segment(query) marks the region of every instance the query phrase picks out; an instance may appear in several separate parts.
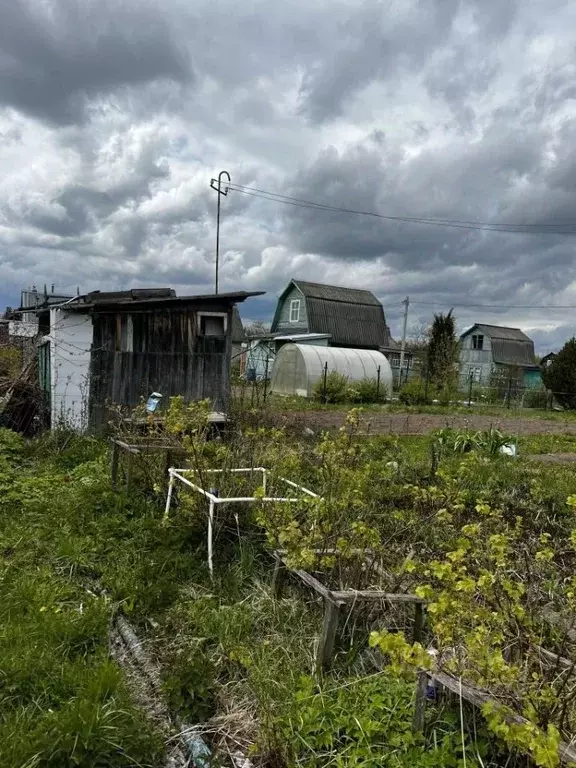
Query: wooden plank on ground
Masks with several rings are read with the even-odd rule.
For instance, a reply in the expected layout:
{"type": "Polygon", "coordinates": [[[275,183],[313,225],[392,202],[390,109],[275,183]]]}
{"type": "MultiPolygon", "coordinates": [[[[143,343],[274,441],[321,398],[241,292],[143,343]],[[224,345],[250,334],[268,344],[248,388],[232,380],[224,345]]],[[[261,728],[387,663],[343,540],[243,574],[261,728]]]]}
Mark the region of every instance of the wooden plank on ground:
{"type": "Polygon", "coordinates": [[[380,599],[392,603],[408,603],[425,604],[425,599],[406,593],[390,593],[379,590],[345,590],[343,591],[331,591],[335,600],[346,602],[353,602],[359,600],[373,600],[380,599]]]}
{"type": "MultiPolygon", "coordinates": [[[[444,672],[435,671],[428,673],[432,678],[446,688],[475,706],[481,708],[487,703],[491,703],[498,707],[502,706],[497,699],[492,696],[488,693],[472,685],[444,672]]],[[[570,744],[561,741],[558,752],[561,761],[566,764],[576,763],[576,748],[570,744]]],[[[511,724],[524,725],[530,723],[527,719],[518,714],[504,711],[504,719],[511,724]]]]}

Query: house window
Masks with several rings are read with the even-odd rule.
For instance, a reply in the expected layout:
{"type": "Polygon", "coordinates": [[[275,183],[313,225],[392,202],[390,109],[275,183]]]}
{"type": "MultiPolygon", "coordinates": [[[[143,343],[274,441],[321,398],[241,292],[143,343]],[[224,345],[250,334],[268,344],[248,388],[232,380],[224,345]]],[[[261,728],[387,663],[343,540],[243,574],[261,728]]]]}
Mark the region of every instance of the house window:
{"type": "Polygon", "coordinates": [[[300,299],[295,299],[290,301],[290,323],[295,323],[299,322],[300,310],[300,299]]]}
{"type": "Polygon", "coordinates": [[[482,335],[473,335],[472,338],[473,349],[478,350],[483,350],[483,346],[484,336],[482,335]]]}
{"type": "Polygon", "coordinates": [[[474,382],[479,383],[481,380],[481,367],[470,367],[468,370],[468,379],[474,382]]]}

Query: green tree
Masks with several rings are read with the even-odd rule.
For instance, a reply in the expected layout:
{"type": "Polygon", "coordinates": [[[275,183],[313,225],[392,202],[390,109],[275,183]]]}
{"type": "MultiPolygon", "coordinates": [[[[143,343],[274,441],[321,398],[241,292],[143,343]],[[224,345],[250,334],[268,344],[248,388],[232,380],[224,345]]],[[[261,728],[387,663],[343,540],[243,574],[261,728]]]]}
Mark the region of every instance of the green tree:
{"type": "Polygon", "coordinates": [[[576,409],[576,337],[571,337],[564,346],[552,360],[549,366],[542,369],[542,379],[547,389],[551,390],[559,403],[565,407],[571,409],[576,409]]]}
{"type": "Polygon", "coordinates": [[[456,322],[451,309],[445,316],[443,313],[435,314],[429,335],[427,361],[429,382],[441,390],[453,388],[456,384],[459,347],[456,332],[456,322]]]}

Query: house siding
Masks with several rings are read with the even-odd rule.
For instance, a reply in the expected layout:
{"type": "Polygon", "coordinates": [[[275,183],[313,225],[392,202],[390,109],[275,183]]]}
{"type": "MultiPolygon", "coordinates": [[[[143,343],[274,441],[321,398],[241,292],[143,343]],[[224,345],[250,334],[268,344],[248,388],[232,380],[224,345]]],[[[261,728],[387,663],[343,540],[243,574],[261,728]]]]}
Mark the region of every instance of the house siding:
{"type": "Polygon", "coordinates": [[[491,342],[491,338],[484,334],[483,350],[474,350],[472,338],[477,332],[469,334],[461,339],[460,348],[460,376],[462,381],[469,381],[469,368],[480,368],[480,383],[485,384],[489,383],[493,367],[491,342]]]}
{"type": "Polygon", "coordinates": [[[306,304],[306,299],[296,286],[292,286],[291,290],[287,293],[281,303],[277,323],[273,329],[274,332],[295,334],[308,332],[308,320],[306,304]],[[300,299],[300,317],[298,323],[290,323],[290,302],[295,299],[300,299]]]}

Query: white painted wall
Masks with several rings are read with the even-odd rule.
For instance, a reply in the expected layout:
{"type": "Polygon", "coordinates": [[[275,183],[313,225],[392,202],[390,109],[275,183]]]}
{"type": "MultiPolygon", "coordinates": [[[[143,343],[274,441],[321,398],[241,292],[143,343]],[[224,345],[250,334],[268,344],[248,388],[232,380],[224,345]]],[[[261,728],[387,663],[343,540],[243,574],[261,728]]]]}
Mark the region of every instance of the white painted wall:
{"type": "Polygon", "coordinates": [[[50,312],[50,333],[48,337],[50,345],[51,383],[51,421],[53,429],[63,424],[79,430],[84,430],[88,425],[89,370],[93,331],[91,316],[53,308],[50,312]]]}

